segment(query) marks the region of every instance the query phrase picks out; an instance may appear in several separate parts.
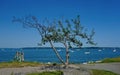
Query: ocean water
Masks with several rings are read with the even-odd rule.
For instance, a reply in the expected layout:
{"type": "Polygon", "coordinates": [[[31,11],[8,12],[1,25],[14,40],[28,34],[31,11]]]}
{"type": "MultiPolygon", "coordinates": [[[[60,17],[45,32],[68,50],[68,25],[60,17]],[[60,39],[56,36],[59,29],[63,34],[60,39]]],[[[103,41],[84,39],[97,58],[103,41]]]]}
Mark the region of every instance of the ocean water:
{"type": "MultiPolygon", "coordinates": [[[[0,62],[3,62],[12,61],[14,58],[16,51],[24,52],[24,57],[25,61],[41,62],[45,63],[50,62],[55,62],[60,63],[60,62],[57,58],[53,50],[54,49],[48,48],[25,48],[21,49],[17,48],[19,49],[15,48],[0,48],[0,62]]],[[[88,49],[84,48],[82,49],[76,48],[75,49],[71,49],[69,50],[70,56],[70,63],[82,63],[90,61],[97,61],[107,58],[117,57],[120,56],[120,48],[86,48],[88,49]]],[[[63,48],[57,48],[58,51],[64,60],[65,60],[65,49],[63,48]]]]}

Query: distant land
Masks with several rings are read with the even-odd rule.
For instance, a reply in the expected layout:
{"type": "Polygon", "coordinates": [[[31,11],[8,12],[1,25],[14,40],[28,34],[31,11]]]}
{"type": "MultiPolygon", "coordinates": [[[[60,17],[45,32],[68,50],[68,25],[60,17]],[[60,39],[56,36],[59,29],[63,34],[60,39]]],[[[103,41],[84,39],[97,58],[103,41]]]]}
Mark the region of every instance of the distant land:
{"type": "MultiPolygon", "coordinates": [[[[112,48],[119,49],[120,49],[120,47],[83,47],[79,48],[76,47],[72,48],[69,49],[112,49],[110,48],[114,49],[112,48]]],[[[44,49],[42,48],[46,49],[50,49],[52,47],[25,47],[21,49],[44,49]]],[[[55,47],[58,49],[64,48],[66,47],[55,47]]]]}
{"type": "MultiPolygon", "coordinates": [[[[82,47],[80,48],[74,47],[69,49],[114,49],[112,48],[116,49],[120,49],[120,47],[82,47]]],[[[50,47],[24,47],[20,48],[0,48],[0,50],[5,49],[53,49],[50,47]]],[[[54,48],[61,49],[66,47],[56,47],[54,48]]]]}

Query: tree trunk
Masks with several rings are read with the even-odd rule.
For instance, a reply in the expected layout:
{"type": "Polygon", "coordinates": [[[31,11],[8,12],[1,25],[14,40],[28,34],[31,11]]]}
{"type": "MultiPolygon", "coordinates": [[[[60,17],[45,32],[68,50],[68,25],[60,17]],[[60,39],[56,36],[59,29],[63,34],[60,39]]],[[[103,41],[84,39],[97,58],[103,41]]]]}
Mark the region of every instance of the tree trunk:
{"type": "Polygon", "coordinates": [[[50,44],[58,58],[65,66],[65,63],[61,57],[56,49],[53,45],[51,41],[49,41],[50,44]]]}
{"type": "Polygon", "coordinates": [[[66,61],[65,66],[68,67],[69,63],[69,51],[68,47],[66,43],[64,43],[64,45],[66,49],[66,61]]]}

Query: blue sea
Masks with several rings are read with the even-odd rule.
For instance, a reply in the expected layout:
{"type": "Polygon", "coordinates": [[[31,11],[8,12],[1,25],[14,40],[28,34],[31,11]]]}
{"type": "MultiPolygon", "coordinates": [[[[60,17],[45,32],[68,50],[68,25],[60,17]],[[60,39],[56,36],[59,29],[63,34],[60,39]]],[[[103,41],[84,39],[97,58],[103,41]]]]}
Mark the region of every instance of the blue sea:
{"type": "MultiPolygon", "coordinates": [[[[60,63],[60,62],[57,58],[52,48],[0,48],[0,62],[4,62],[11,61],[14,59],[15,55],[15,54],[17,51],[24,52],[24,57],[25,61],[40,62],[46,63],[51,62],[55,62],[60,63]]],[[[69,49],[70,57],[69,61],[71,62],[69,63],[82,63],[90,61],[97,61],[107,58],[111,58],[120,56],[120,48],[72,48],[74,49],[69,49]]],[[[65,60],[65,49],[63,48],[57,48],[58,51],[64,60],[65,60]]]]}

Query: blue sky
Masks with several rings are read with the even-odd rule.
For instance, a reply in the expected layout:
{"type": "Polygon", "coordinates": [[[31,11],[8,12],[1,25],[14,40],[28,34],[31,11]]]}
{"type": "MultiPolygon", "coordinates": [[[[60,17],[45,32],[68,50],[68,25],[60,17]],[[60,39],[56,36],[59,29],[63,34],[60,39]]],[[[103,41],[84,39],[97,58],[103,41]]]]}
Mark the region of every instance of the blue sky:
{"type": "Polygon", "coordinates": [[[70,19],[76,17],[76,15],[80,15],[81,20],[81,24],[87,28],[90,29],[94,28],[96,33],[94,37],[95,42],[99,43],[97,45],[97,46],[102,47],[120,47],[120,4],[120,0],[0,0],[0,47],[4,48],[5,47],[30,47],[37,46],[37,42],[38,44],[40,40],[40,37],[37,31],[36,30],[27,28],[28,29],[23,28],[22,25],[21,25],[17,23],[12,23],[12,18],[13,16],[20,17],[28,15],[30,15],[30,14],[38,17],[40,21],[47,17],[50,20],[57,18],[58,19],[64,16],[66,18],[70,19]]]}

